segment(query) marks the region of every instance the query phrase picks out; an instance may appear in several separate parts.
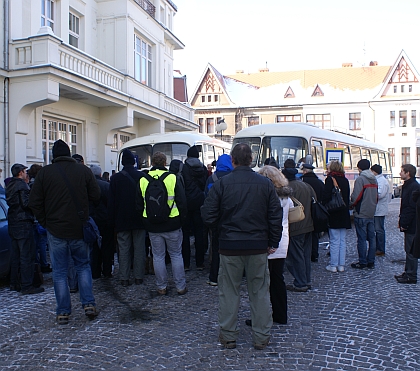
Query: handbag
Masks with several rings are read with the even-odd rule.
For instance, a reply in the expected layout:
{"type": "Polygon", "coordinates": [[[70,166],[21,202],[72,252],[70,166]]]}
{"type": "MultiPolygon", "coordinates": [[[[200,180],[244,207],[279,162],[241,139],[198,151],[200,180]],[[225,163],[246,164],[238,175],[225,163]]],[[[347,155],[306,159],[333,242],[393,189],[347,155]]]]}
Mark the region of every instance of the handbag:
{"type": "Polygon", "coordinates": [[[304,210],[304,206],[300,203],[300,201],[293,197],[290,197],[293,202],[294,206],[289,209],[288,217],[289,223],[295,223],[301,221],[305,218],[304,210]]]}
{"type": "Polygon", "coordinates": [[[327,209],[313,197],[312,198],[311,212],[312,216],[314,229],[314,232],[318,233],[323,232],[327,230],[329,225],[329,217],[330,215],[327,209]]]}
{"type": "Polygon", "coordinates": [[[330,201],[325,204],[325,206],[329,213],[343,210],[347,210],[347,206],[344,201],[340,188],[339,188],[336,180],[333,176],[332,179],[334,186],[332,190],[332,196],[330,201]]]}
{"type": "Polygon", "coordinates": [[[59,165],[58,168],[68,188],[69,192],[78,212],[79,217],[82,222],[83,228],[83,238],[84,242],[88,244],[92,244],[96,241],[100,249],[101,247],[102,238],[98,228],[94,220],[90,216],[86,219],[84,212],[81,206],[75,193],[74,189],[69,181],[67,176],[63,169],[59,165]]]}

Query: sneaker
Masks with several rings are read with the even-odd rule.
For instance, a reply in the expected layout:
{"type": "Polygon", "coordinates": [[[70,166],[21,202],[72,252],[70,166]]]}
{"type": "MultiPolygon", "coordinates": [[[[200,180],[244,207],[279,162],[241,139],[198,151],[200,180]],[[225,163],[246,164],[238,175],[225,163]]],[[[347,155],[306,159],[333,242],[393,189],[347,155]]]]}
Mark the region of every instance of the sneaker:
{"type": "Polygon", "coordinates": [[[344,272],[345,271],[345,267],[343,266],[338,266],[337,269],[338,272],[344,272]]]}
{"type": "Polygon", "coordinates": [[[178,295],[183,295],[187,293],[188,291],[187,287],[186,286],[183,290],[179,290],[178,293],[178,295]]]}
{"type": "Polygon", "coordinates": [[[267,346],[269,343],[270,338],[267,339],[267,340],[260,344],[254,343],[254,349],[258,350],[262,350],[267,347],[267,346]]]}
{"type": "Polygon", "coordinates": [[[361,264],[357,262],[358,263],[352,263],[351,266],[352,268],[359,269],[363,269],[367,267],[367,265],[365,264],[361,264]]]}
{"type": "Polygon", "coordinates": [[[211,280],[207,281],[207,284],[211,286],[218,286],[218,283],[217,282],[209,281],[211,280]]]}
{"type": "Polygon", "coordinates": [[[24,295],[28,295],[41,293],[45,291],[44,288],[40,287],[31,287],[31,288],[24,290],[21,291],[21,294],[24,295]]]}
{"type": "Polygon", "coordinates": [[[327,271],[335,273],[337,272],[337,267],[329,265],[327,265],[326,268],[327,271]]]}
{"type": "Polygon", "coordinates": [[[91,320],[98,316],[99,313],[94,305],[90,304],[88,304],[84,307],[85,315],[91,320]]]}
{"type": "Polygon", "coordinates": [[[157,292],[158,294],[164,296],[162,295],[166,295],[167,291],[167,289],[165,288],[161,289],[157,289],[157,292]]]}
{"type": "Polygon", "coordinates": [[[367,263],[367,268],[370,269],[374,269],[375,265],[374,263],[367,263]]]}
{"type": "Polygon", "coordinates": [[[58,324],[60,325],[64,325],[68,324],[69,320],[69,314],[65,313],[63,314],[61,314],[57,315],[56,319],[58,324]]]}
{"type": "Polygon", "coordinates": [[[385,256],[385,252],[381,251],[376,251],[376,254],[374,255],[379,256],[385,256]]]}
{"type": "Polygon", "coordinates": [[[289,291],[298,292],[306,292],[308,291],[308,287],[307,286],[301,287],[297,287],[292,284],[290,285],[286,285],[286,289],[289,291]]]}
{"type": "Polygon", "coordinates": [[[219,334],[219,339],[220,343],[225,347],[223,348],[230,349],[235,349],[236,347],[236,340],[230,341],[225,340],[221,334],[219,334]]]}

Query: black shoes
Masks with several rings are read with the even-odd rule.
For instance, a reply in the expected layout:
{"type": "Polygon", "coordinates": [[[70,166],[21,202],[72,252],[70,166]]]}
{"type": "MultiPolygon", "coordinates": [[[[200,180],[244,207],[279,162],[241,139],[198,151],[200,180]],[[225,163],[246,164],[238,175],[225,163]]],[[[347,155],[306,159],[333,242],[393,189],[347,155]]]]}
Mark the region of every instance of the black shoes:
{"type": "Polygon", "coordinates": [[[28,295],[41,293],[45,291],[44,288],[40,287],[31,287],[28,289],[22,290],[21,294],[24,295],[28,295]]]}
{"type": "Polygon", "coordinates": [[[365,264],[356,263],[352,263],[351,266],[352,268],[359,269],[363,269],[367,267],[367,265],[365,264]]]}
{"type": "Polygon", "coordinates": [[[85,315],[91,320],[92,320],[96,317],[97,317],[99,313],[94,305],[90,304],[88,304],[84,307],[85,315]]]}
{"type": "Polygon", "coordinates": [[[417,280],[411,279],[405,275],[403,277],[399,278],[397,278],[397,282],[403,284],[416,284],[417,282],[417,280]]]}
{"type": "Polygon", "coordinates": [[[143,283],[143,279],[135,279],[135,285],[141,285],[143,283]]]}
{"type": "Polygon", "coordinates": [[[75,288],[70,288],[70,293],[77,293],[79,291],[77,287],[75,288]]]}
{"type": "Polygon", "coordinates": [[[252,320],[248,319],[246,321],[245,319],[245,324],[248,326],[252,326],[252,320]]]}
{"type": "Polygon", "coordinates": [[[407,275],[406,274],[404,271],[403,273],[398,275],[394,275],[394,278],[397,280],[401,278],[403,278],[407,275]]]}
{"type": "Polygon", "coordinates": [[[18,284],[15,285],[11,284],[10,287],[10,291],[14,291],[19,292],[21,291],[21,286],[18,284]]]}
{"type": "Polygon", "coordinates": [[[48,265],[49,266],[41,267],[41,272],[44,273],[50,273],[52,272],[52,268],[48,265]]]}
{"type": "Polygon", "coordinates": [[[130,284],[129,280],[121,280],[121,285],[124,287],[128,287],[130,284]]]}
{"type": "Polygon", "coordinates": [[[310,289],[309,288],[308,286],[301,287],[297,287],[292,284],[288,285],[286,285],[286,289],[289,291],[298,292],[306,292],[310,289]]]}
{"type": "Polygon", "coordinates": [[[370,269],[374,269],[374,263],[367,263],[367,268],[370,269]]]}

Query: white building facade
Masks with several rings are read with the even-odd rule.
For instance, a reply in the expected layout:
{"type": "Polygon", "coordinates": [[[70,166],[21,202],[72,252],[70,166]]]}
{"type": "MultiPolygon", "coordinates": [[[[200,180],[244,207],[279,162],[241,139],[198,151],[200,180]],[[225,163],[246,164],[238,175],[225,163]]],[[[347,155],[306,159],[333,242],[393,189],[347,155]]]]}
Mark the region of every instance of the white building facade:
{"type": "Polygon", "coordinates": [[[44,164],[51,163],[51,149],[55,140],[62,139],[68,143],[72,152],[82,154],[87,164],[99,164],[103,170],[110,172],[115,169],[118,149],[129,140],[142,135],[172,131],[195,130],[192,108],[173,99],[173,51],[185,47],[173,33],[174,17],[177,11],[176,5],[167,0],[2,0],[4,12],[0,15],[2,27],[1,31],[0,76],[2,80],[1,99],[0,163],[5,178],[10,175],[10,166],[17,162],[29,165],[33,163],[44,164]]]}

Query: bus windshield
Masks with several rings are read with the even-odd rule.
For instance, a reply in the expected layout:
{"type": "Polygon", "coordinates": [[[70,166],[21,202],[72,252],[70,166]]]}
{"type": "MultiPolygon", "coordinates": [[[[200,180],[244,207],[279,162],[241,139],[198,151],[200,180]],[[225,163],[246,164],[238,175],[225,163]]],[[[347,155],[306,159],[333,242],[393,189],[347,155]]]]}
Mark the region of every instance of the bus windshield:
{"type": "Polygon", "coordinates": [[[260,137],[253,137],[235,138],[233,142],[233,147],[239,143],[245,143],[249,145],[252,151],[252,161],[251,168],[256,166],[260,167],[264,166],[265,160],[273,157],[281,168],[285,161],[290,158],[294,160],[297,163],[308,154],[308,141],[304,138],[294,137],[267,136],[262,138],[262,143],[260,137]]]}

